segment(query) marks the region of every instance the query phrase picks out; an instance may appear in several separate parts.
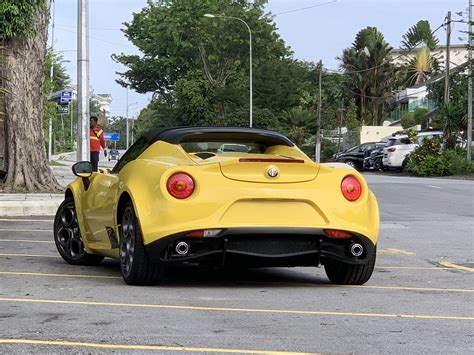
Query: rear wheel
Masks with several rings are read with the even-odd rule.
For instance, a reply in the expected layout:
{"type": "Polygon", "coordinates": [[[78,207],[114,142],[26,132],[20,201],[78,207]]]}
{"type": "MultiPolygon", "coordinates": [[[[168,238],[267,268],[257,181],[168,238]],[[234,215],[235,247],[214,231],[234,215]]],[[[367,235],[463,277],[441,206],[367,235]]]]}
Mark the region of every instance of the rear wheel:
{"type": "Polygon", "coordinates": [[[369,280],[373,272],[375,264],[376,258],[376,246],[373,252],[368,258],[367,262],[361,265],[357,264],[350,264],[339,261],[333,260],[327,260],[324,265],[326,273],[328,277],[331,282],[336,284],[353,285],[359,285],[363,284],[369,280]]]}
{"type": "Polygon", "coordinates": [[[55,217],[54,226],[54,239],[58,252],[64,260],[70,264],[77,265],[97,265],[102,261],[104,257],[99,255],[89,254],[84,251],[84,245],[80,233],[74,201],[73,197],[67,197],[59,207],[55,217]]]}
{"type": "Polygon", "coordinates": [[[355,170],[356,166],[356,165],[354,161],[352,160],[347,160],[345,161],[344,162],[344,163],[354,168],[355,170]]]}
{"type": "Polygon", "coordinates": [[[123,278],[128,285],[150,285],[159,283],[164,276],[163,267],[159,264],[151,263],[147,255],[138,226],[138,222],[131,201],[126,203],[122,217],[122,221],[120,231],[120,265],[123,278]]]}

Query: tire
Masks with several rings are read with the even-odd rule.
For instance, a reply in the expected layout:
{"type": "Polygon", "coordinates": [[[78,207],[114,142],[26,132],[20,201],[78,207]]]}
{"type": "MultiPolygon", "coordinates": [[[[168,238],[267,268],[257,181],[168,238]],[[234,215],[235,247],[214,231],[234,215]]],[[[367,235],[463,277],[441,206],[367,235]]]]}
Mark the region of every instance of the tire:
{"type": "Polygon", "coordinates": [[[93,254],[89,254],[84,251],[84,245],[80,233],[74,201],[73,197],[67,197],[60,205],[56,214],[54,222],[54,239],[58,252],[65,261],[73,265],[97,265],[105,258],[102,256],[93,254]]]}
{"type": "Polygon", "coordinates": [[[374,165],[374,170],[377,171],[381,170],[382,168],[382,164],[381,159],[375,159],[374,163],[373,167],[374,165]]]}
{"type": "Polygon", "coordinates": [[[120,266],[123,278],[126,283],[130,285],[149,285],[158,284],[162,279],[164,275],[164,269],[162,265],[155,263],[151,263],[146,253],[138,225],[136,215],[134,211],[132,203],[128,201],[125,206],[124,211],[121,217],[120,236],[120,266]]]}
{"type": "Polygon", "coordinates": [[[357,264],[350,264],[339,261],[333,260],[328,259],[324,265],[326,273],[328,277],[331,282],[336,284],[351,285],[361,285],[367,282],[370,278],[373,272],[375,264],[376,258],[376,245],[373,252],[368,258],[367,263],[361,265],[357,264]]]}
{"type": "Polygon", "coordinates": [[[354,168],[355,170],[356,168],[356,163],[352,160],[348,160],[344,161],[344,163],[354,168]]]}

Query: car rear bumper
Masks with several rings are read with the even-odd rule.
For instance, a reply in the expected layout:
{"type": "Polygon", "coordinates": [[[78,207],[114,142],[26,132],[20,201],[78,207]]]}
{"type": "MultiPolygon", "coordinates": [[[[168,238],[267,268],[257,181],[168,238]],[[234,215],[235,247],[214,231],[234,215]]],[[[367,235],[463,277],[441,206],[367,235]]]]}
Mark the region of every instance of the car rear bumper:
{"type": "Polygon", "coordinates": [[[265,266],[316,266],[328,259],[338,260],[353,264],[364,264],[368,256],[374,252],[374,245],[370,239],[358,234],[352,233],[352,238],[331,238],[326,235],[323,229],[313,228],[249,228],[240,227],[224,229],[215,237],[190,237],[186,235],[191,231],[183,232],[162,238],[145,246],[148,256],[152,262],[168,263],[183,262],[207,263],[213,265],[220,266],[232,264],[243,265],[250,267],[265,266]],[[360,244],[364,250],[360,256],[353,256],[349,250],[355,244],[360,244]],[[190,250],[184,254],[179,254],[176,250],[176,245],[181,242],[185,242],[190,250]]]}

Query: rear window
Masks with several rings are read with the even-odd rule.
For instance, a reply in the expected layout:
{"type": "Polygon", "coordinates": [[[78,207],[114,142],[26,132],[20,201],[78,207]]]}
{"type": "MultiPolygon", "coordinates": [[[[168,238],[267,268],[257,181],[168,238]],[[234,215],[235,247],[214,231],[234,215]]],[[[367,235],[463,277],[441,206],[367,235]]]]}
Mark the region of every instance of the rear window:
{"type": "Polygon", "coordinates": [[[389,147],[394,145],[411,144],[410,139],[407,137],[403,137],[401,138],[390,138],[385,145],[385,147],[389,147]]]}
{"type": "Polygon", "coordinates": [[[247,153],[264,153],[268,145],[262,143],[256,142],[232,141],[200,141],[198,142],[182,142],[181,146],[187,153],[191,153],[208,152],[219,154],[224,153],[240,153],[238,154],[247,153]]]}

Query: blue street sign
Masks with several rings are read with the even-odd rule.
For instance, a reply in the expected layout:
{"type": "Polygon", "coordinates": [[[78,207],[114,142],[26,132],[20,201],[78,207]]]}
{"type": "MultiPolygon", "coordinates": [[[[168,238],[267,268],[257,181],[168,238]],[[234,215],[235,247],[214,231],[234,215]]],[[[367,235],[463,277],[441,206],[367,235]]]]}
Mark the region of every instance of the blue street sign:
{"type": "Polygon", "coordinates": [[[120,137],[120,133],[116,132],[104,132],[104,136],[105,140],[114,141],[119,141],[120,137]]]}
{"type": "Polygon", "coordinates": [[[72,91],[68,90],[62,90],[60,94],[60,101],[58,101],[62,104],[67,104],[71,102],[73,97],[73,95],[72,91]]]}

